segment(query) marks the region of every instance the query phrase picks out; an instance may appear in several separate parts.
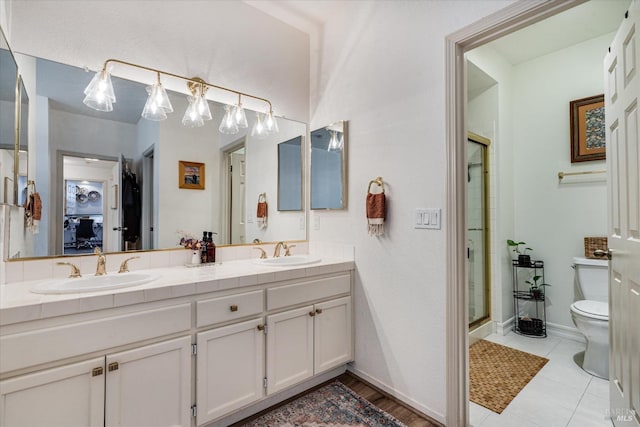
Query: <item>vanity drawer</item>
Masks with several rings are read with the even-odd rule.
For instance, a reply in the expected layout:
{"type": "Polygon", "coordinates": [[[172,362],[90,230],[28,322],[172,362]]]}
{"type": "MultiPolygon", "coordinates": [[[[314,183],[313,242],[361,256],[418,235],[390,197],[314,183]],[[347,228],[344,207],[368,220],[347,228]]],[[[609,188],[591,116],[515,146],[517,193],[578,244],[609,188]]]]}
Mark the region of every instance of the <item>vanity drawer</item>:
{"type": "Polygon", "coordinates": [[[73,323],[47,328],[7,335],[0,337],[0,373],[86,354],[180,332],[190,331],[191,323],[191,304],[180,304],[173,306],[165,307],[136,312],[130,312],[104,318],[73,323]]]}
{"type": "Polygon", "coordinates": [[[315,280],[302,283],[283,286],[272,288],[267,290],[267,310],[273,310],[319,300],[350,293],[350,274],[344,274],[339,276],[315,280]]]}
{"type": "Polygon", "coordinates": [[[196,326],[198,327],[235,320],[249,316],[262,313],[263,309],[263,290],[255,291],[210,299],[197,302],[196,317],[197,315],[196,326]]]}

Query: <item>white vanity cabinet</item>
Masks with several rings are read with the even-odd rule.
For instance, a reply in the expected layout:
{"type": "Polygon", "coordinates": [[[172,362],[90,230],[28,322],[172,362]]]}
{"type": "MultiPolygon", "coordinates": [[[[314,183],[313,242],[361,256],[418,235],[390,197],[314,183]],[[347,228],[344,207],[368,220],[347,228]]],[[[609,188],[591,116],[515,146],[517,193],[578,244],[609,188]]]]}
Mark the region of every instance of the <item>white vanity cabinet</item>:
{"type": "Polygon", "coordinates": [[[176,339],[84,361],[20,376],[0,382],[0,426],[50,426],[134,426],[138,427],[177,426],[190,426],[190,386],[191,380],[190,355],[190,337],[176,339]]]}
{"type": "Polygon", "coordinates": [[[270,394],[286,388],[322,372],[351,361],[353,357],[352,322],[350,287],[350,275],[340,275],[322,280],[322,284],[315,281],[272,288],[267,291],[268,309],[278,309],[319,299],[334,298],[328,300],[273,314],[267,315],[267,393],[270,394]]]}

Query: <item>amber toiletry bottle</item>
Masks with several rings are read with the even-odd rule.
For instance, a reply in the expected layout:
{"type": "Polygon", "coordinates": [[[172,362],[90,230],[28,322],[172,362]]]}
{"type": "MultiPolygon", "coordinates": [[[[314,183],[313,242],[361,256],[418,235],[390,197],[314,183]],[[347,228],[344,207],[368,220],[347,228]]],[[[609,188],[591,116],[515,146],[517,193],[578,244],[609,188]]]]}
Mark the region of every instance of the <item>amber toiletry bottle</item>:
{"type": "Polygon", "coordinates": [[[215,261],[215,253],[216,249],[215,244],[213,241],[213,232],[208,232],[207,249],[207,254],[208,262],[214,263],[215,261]]]}
{"type": "Polygon", "coordinates": [[[203,235],[201,242],[201,263],[204,264],[208,262],[210,262],[209,259],[208,253],[209,251],[207,237],[207,232],[205,231],[204,230],[203,235]]]}

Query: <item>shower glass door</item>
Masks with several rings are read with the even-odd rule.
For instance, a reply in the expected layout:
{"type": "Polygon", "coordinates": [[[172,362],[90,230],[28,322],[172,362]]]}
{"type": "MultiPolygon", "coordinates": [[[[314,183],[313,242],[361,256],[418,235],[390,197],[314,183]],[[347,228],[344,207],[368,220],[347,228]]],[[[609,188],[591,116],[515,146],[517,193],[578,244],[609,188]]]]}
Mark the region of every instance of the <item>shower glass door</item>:
{"type": "Polygon", "coordinates": [[[469,328],[471,329],[482,324],[490,319],[489,247],[488,234],[488,182],[487,155],[489,140],[475,135],[470,135],[467,144],[468,161],[467,178],[467,218],[468,230],[467,257],[469,297],[469,328]]]}

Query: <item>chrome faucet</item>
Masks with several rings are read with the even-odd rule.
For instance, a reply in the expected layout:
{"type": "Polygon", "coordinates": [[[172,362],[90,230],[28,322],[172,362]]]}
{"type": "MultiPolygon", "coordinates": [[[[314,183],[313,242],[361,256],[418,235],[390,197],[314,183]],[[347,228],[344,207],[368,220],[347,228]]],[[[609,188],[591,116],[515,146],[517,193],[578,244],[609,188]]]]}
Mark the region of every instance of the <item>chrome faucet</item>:
{"type": "Polygon", "coordinates": [[[75,265],[69,262],[58,262],[55,264],[60,265],[68,265],[71,269],[70,275],[67,277],[72,278],[76,278],[81,277],[81,273],[79,268],[75,265]]]}
{"type": "Polygon", "coordinates": [[[94,251],[94,255],[95,253],[98,257],[97,260],[97,264],[95,276],[107,275],[106,268],[106,259],[105,255],[101,253],[100,247],[96,247],[94,251]]]}
{"type": "Polygon", "coordinates": [[[275,247],[273,257],[275,258],[280,257],[280,252],[282,248],[285,248],[286,251],[286,246],[284,242],[278,242],[275,247]]]}

